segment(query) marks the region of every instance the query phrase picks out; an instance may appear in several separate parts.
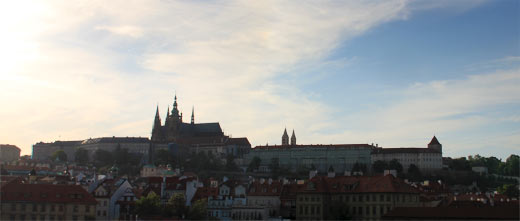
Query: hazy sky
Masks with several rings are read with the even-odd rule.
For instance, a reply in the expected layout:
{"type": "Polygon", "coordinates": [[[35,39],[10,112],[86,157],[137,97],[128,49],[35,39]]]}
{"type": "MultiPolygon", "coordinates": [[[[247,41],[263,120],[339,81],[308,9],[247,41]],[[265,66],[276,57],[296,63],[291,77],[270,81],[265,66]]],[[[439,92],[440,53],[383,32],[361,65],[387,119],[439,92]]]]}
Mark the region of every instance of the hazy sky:
{"type": "Polygon", "coordinates": [[[384,147],[425,147],[435,133],[444,148],[444,155],[454,157],[478,154],[503,158],[520,151],[520,2],[515,0],[481,1],[476,0],[394,1],[316,1],[119,1],[11,1],[0,3],[0,21],[2,32],[0,39],[0,143],[14,144],[22,148],[22,154],[31,154],[32,144],[40,141],[71,140],[107,136],[150,136],[156,104],[164,120],[167,107],[172,105],[174,93],[178,95],[180,108],[186,122],[194,105],[196,122],[220,122],[225,133],[234,137],[248,137],[252,145],[280,144],[283,128],[295,129],[298,143],[376,143],[384,147]]]}

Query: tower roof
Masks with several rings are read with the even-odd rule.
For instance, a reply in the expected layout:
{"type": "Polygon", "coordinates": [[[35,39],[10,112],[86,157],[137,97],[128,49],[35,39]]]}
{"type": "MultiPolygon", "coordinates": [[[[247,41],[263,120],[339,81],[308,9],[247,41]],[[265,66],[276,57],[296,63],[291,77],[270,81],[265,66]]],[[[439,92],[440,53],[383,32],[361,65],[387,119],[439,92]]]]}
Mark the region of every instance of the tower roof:
{"type": "Polygon", "coordinates": [[[293,129],[291,137],[295,137],[295,133],[294,129],[293,129]]]}
{"type": "Polygon", "coordinates": [[[283,136],[287,136],[288,138],[288,134],[286,129],[285,127],[283,136]]]}
{"type": "Polygon", "coordinates": [[[436,136],[434,136],[431,141],[428,145],[441,145],[437,139],[436,136]]]}

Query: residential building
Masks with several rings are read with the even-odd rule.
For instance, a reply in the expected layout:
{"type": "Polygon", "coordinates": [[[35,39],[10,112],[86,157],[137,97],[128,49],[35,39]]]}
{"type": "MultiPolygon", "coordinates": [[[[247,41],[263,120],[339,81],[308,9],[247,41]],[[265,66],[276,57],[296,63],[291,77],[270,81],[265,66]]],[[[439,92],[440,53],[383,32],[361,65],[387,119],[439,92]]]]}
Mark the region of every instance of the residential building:
{"type": "Polygon", "coordinates": [[[95,219],[96,199],[80,186],[76,185],[31,184],[9,183],[1,187],[1,211],[0,219],[5,220],[91,220],[95,219]]]}
{"type": "Polygon", "coordinates": [[[257,156],[261,161],[260,170],[268,170],[270,164],[274,161],[278,161],[280,167],[284,167],[293,171],[301,169],[307,170],[313,167],[320,172],[326,172],[331,166],[337,172],[351,171],[355,163],[365,164],[368,168],[371,163],[371,152],[375,147],[368,144],[311,144],[307,145],[303,144],[296,144],[296,138],[293,131],[292,141],[289,145],[289,138],[285,129],[282,139],[282,145],[273,145],[257,146],[251,150],[248,156],[248,162],[257,156]]]}
{"type": "Polygon", "coordinates": [[[20,148],[14,145],[4,144],[0,144],[0,162],[10,162],[18,160],[20,157],[20,148]]]}
{"type": "Polygon", "coordinates": [[[278,180],[266,179],[262,179],[257,180],[253,181],[249,186],[249,190],[247,196],[247,205],[252,207],[256,207],[265,208],[265,214],[262,214],[262,217],[266,219],[271,218],[276,218],[280,216],[280,197],[282,190],[282,183],[278,180]]]}

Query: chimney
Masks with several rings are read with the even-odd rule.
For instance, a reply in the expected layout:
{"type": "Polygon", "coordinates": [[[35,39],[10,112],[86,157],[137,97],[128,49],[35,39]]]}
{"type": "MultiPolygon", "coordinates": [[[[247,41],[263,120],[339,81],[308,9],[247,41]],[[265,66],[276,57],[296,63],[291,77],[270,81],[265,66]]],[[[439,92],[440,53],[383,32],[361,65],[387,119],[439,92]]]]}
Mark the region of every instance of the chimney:
{"type": "Polygon", "coordinates": [[[271,185],[273,181],[272,178],[269,178],[268,180],[268,184],[271,185]]]}
{"type": "Polygon", "coordinates": [[[333,171],[329,171],[328,174],[328,178],[334,178],[335,176],[335,172],[333,171]]]}
{"type": "Polygon", "coordinates": [[[344,176],[351,176],[351,171],[344,171],[344,176]]]}

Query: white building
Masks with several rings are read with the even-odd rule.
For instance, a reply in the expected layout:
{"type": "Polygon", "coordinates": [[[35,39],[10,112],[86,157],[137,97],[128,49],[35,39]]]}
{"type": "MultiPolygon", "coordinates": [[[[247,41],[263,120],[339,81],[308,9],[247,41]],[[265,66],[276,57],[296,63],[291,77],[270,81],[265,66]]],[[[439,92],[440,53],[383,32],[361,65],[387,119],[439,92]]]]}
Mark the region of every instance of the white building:
{"type": "Polygon", "coordinates": [[[425,172],[429,172],[442,169],[442,143],[441,145],[435,136],[434,136],[429,144],[427,148],[377,148],[372,151],[371,158],[372,164],[377,161],[383,161],[388,162],[395,159],[403,166],[403,172],[407,172],[407,171],[411,164],[416,165],[421,171],[425,172]]]}

